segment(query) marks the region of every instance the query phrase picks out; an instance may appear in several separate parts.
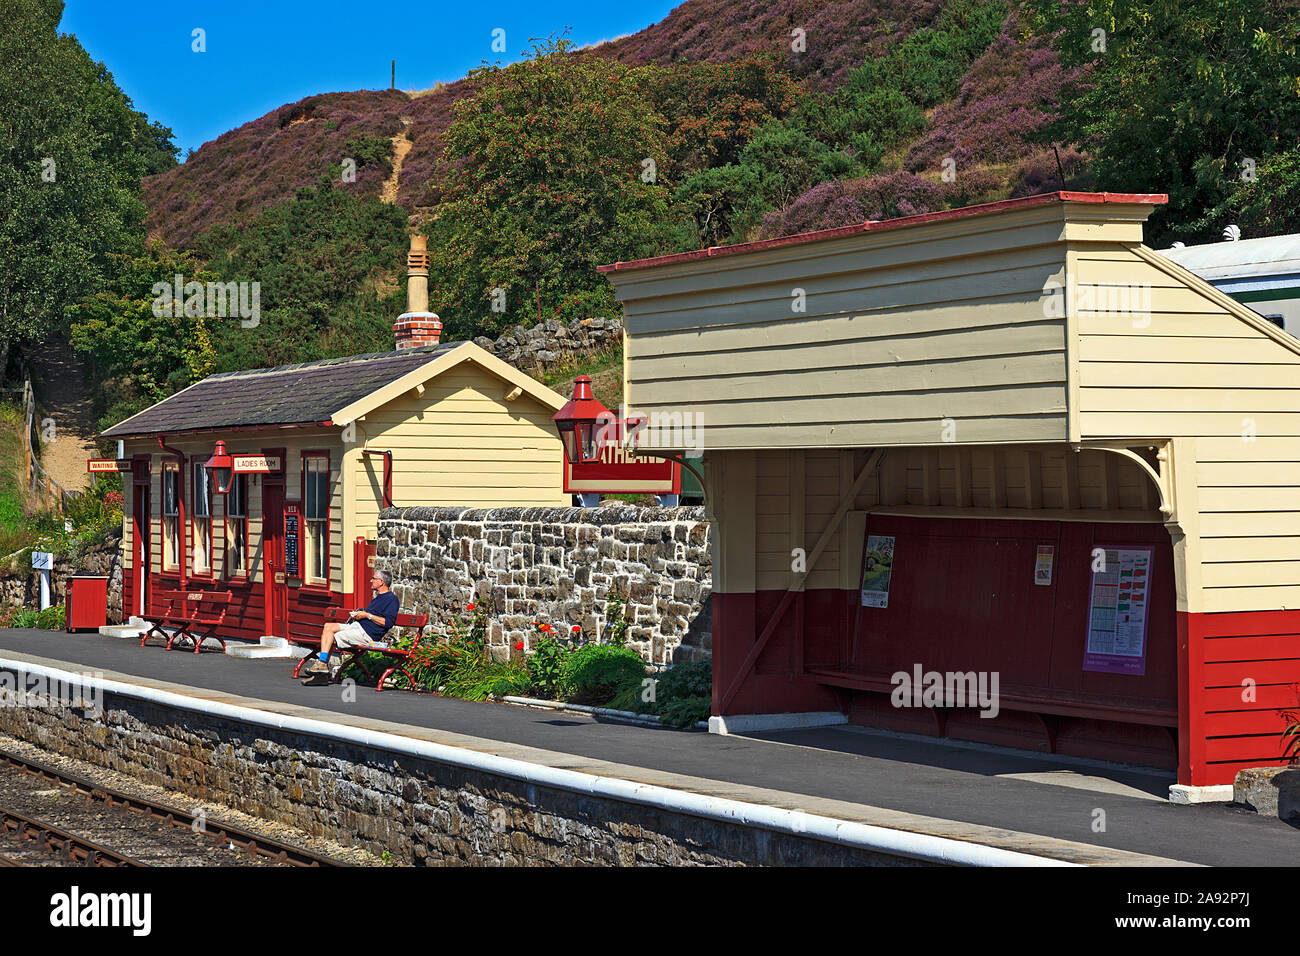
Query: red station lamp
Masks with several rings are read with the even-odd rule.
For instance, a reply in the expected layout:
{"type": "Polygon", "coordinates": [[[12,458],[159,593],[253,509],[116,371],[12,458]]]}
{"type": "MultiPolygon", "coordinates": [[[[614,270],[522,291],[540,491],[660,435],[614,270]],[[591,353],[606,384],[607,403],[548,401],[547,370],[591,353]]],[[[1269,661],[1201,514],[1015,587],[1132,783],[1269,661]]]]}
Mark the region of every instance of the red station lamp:
{"type": "Polygon", "coordinates": [[[233,480],[233,458],[228,454],[224,441],[218,440],[215,447],[213,455],[206,461],[205,466],[214,479],[215,492],[221,494],[229,493],[233,480]]]}
{"type": "Polygon", "coordinates": [[[616,416],[593,395],[590,378],[586,375],[575,378],[572,397],[552,418],[561,438],[566,458],[571,464],[588,463],[600,461],[601,449],[609,423],[615,421],[616,416]]]}

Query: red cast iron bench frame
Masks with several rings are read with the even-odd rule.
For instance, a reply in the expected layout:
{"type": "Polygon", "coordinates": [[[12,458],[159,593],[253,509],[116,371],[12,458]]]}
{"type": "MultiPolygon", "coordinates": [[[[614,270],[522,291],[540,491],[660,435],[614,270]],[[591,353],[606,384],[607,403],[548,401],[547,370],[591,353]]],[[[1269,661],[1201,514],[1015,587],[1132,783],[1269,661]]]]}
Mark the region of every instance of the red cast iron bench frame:
{"type": "Polygon", "coordinates": [[[175,640],[186,640],[193,643],[196,655],[201,652],[203,641],[209,638],[217,640],[225,652],[225,641],[214,632],[222,625],[233,595],[229,590],[222,592],[214,591],[188,590],[155,592],[154,599],[167,602],[167,608],[161,615],[150,615],[151,625],[142,637],[139,646],[144,647],[148,639],[155,633],[163,638],[163,627],[173,627],[177,630],[167,638],[165,649],[171,650],[175,640]]]}
{"type": "MultiPolygon", "coordinates": [[[[369,644],[338,650],[342,658],[340,666],[333,679],[336,683],[341,680],[345,669],[362,653],[378,653],[395,659],[395,663],[381,674],[376,684],[376,691],[382,691],[384,682],[395,672],[401,671],[414,688],[416,682],[406,667],[407,660],[422,641],[428,621],[427,614],[408,614],[398,612],[393,627],[408,627],[416,629],[416,639],[410,649],[401,649],[384,644],[369,644]]],[[[350,612],[337,608],[330,608],[325,611],[325,621],[342,624],[348,622],[350,612]]],[[[300,659],[292,676],[297,679],[302,668],[312,655],[300,659]]],[[[361,660],[357,658],[356,662],[368,679],[373,679],[373,675],[361,660]]]]}

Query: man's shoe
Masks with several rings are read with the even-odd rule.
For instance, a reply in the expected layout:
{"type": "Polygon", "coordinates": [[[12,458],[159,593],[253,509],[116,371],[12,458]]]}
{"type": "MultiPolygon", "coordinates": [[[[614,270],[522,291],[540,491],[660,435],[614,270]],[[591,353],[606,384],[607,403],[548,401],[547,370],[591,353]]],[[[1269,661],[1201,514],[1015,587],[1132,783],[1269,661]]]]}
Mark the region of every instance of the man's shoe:
{"type": "Polygon", "coordinates": [[[305,686],[328,684],[331,679],[331,673],[328,665],[316,658],[306,665],[301,673],[302,677],[301,683],[305,686]]]}

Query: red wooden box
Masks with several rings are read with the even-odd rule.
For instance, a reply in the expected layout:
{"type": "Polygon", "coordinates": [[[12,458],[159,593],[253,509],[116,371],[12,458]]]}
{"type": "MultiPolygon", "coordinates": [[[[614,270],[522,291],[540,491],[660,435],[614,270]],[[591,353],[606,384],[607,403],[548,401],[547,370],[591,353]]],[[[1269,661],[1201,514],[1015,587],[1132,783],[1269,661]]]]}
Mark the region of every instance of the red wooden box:
{"type": "Polygon", "coordinates": [[[69,578],[66,597],[65,618],[65,628],[68,634],[78,629],[97,629],[107,623],[107,592],[108,578],[104,576],[75,575],[69,578]]]}

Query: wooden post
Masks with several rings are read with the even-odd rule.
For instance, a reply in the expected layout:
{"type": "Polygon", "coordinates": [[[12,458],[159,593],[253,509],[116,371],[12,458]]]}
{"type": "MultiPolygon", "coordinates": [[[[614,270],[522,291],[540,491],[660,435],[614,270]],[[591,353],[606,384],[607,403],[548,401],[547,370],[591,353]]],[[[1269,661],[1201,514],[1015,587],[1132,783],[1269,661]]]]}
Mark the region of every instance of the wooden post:
{"type": "Polygon", "coordinates": [[[395,59],[392,59],[392,73],[391,78],[390,89],[395,89],[395,59]]]}

